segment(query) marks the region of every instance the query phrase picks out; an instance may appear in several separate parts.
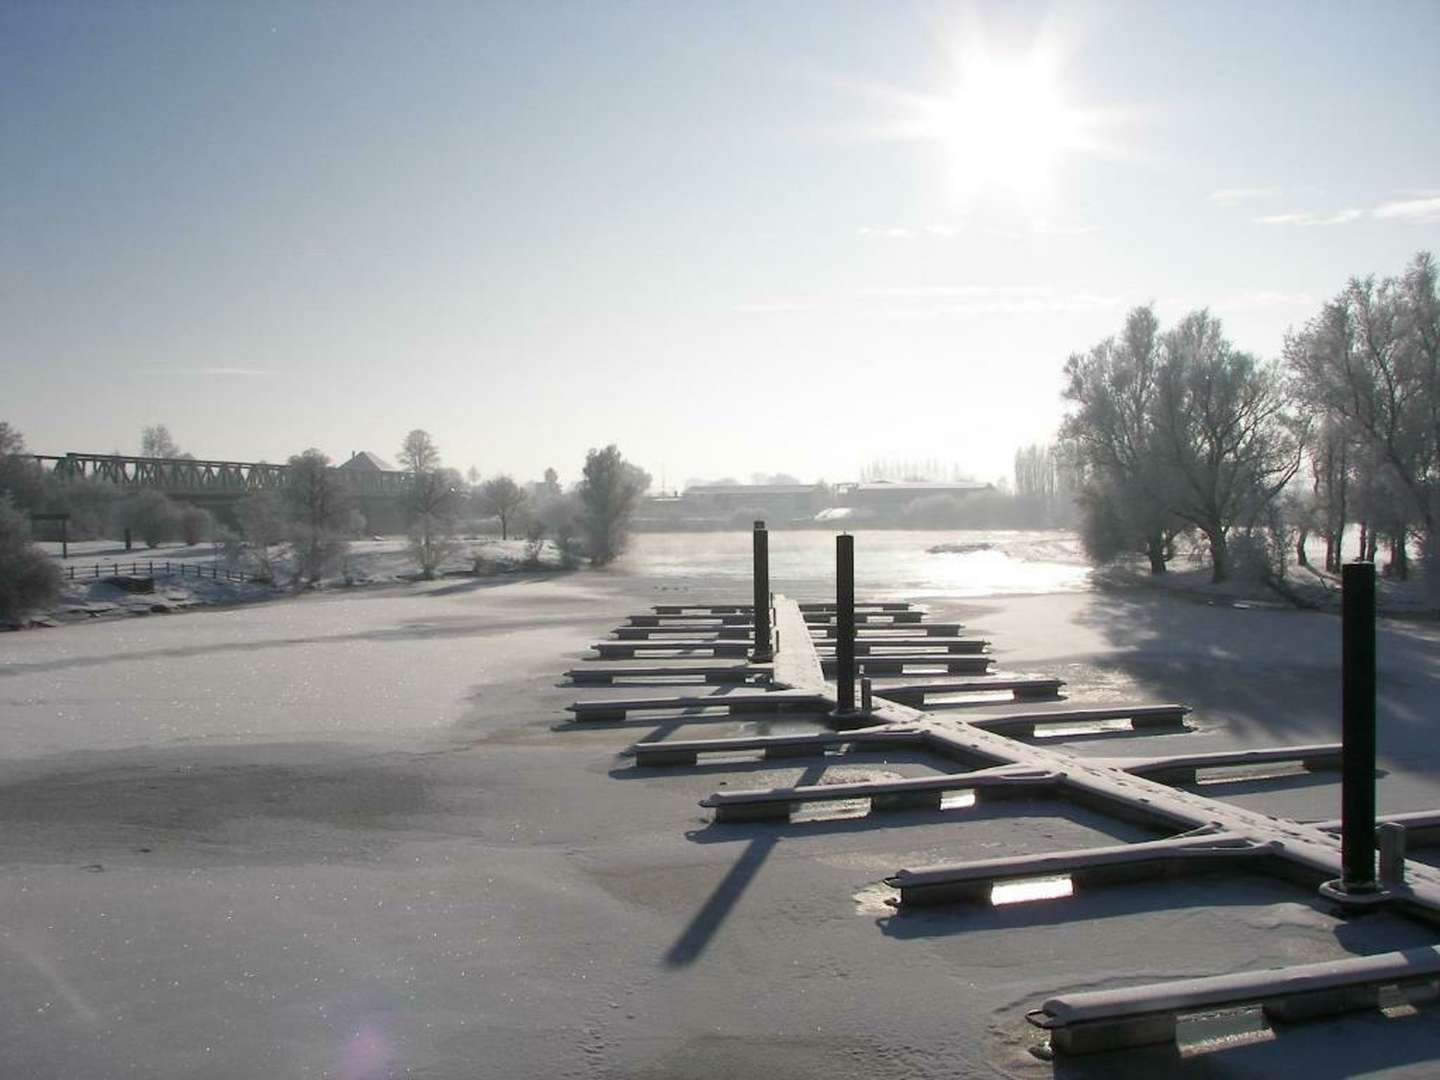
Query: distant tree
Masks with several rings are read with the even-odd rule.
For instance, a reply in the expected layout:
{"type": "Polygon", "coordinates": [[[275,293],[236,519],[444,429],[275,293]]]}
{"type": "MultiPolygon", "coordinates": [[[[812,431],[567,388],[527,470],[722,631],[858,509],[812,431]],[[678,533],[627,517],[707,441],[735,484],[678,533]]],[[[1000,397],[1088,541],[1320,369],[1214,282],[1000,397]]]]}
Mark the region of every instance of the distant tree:
{"type": "Polygon", "coordinates": [[[291,519],[296,559],[296,582],[316,583],[329,571],[335,568],[348,550],[347,530],[351,521],[352,499],[330,466],[330,459],[318,449],[312,448],[290,458],[288,462],[288,482],[284,495],[291,519]]]}
{"type": "Polygon", "coordinates": [[[179,507],[177,521],[178,532],[186,545],[194,545],[211,538],[215,532],[217,523],[213,515],[204,508],[186,504],[179,507]]]}
{"type": "Polygon", "coordinates": [[[524,566],[530,569],[536,569],[540,567],[546,529],[544,523],[536,516],[532,516],[527,520],[525,528],[525,547],[524,566]]]}
{"type": "Polygon", "coordinates": [[[6,498],[0,497],[0,617],[8,621],[17,621],[32,612],[54,602],[59,595],[62,584],[61,571],[54,561],[32,543],[28,524],[25,518],[6,498]]]}
{"type": "Polygon", "coordinates": [[[510,522],[522,514],[528,501],[527,493],[510,476],[502,474],[487,481],[482,485],[480,492],[480,502],[485,511],[499,519],[502,530],[502,540],[508,539],[508,529],[510,522]]]}
{"type": "Polygon", "coordinates": [[[275,566],[272,548],[285,542],[290,531],[285,516],[285,510],[279,498],[272,492],[256,492],[245,497],[237,504],[236,515],[255,578],[264,582],[273,582],[275,566]]]}
{"type": "Polygon", "coordinates": [[[457,471],[438,467],[438,454],[433,468],[416,472],[409,497],[410,518],[409,533],[410,550],[420,568],[422,577],[427,580],[433,579],[438,568],[457,548],[454,537],[456,520],[463,483],[457,471]]]}
{"type": "Polygon", "coordinates": [[[141,443],[141,457],[172,459],[182,457],[181,451],[175,443],[166,425],[157,424],[143,428],[141,443]]]}
{"type": "Polygon", "coordinates": [[[0,498],[9,497],[18,508],[34,510],[43,498],[44,479],[37,462],[26,454],[26,445],[23,437],[19,431],[6,422],[0,422],[0,498]]]}
{"type": "Polygon", "coordinates": [[[559,496],[561,493],[561,486],[559,482],[559,473],[552,467],[547,467],[544,471],[542,485],[543,489],[547,495],[554,496],[559,496]]]}
{"type": "Polygon", "coordinates": [[[472,464],[468,469],[466,474],[466,478],[468,482],[472,487],[479,483],[481,478],[481,474],[477,467],[472,464]]]}
{"type": "Polygon", "coordinates": [[[400,462],[414,474],[407,499],[409,546],[424,579],[432,580],[439,566],[455,551],[454,531],[463,482],[455,470],[442,468],[438,446],[432,436],[422,429],[414,429],[407,436],[400,451],[400,462]]]}
{"type": "Polygon", "coordinates": [[[573,492],[545,500],[537,509],[536,519],[543,524],[545,530],[553,539],[560,554],[562,566],[569,570],[578,565],[582,552],[577,539],[581,531],[582,510],[579,495],[573,492]]]}
{"type": "Polygon", "coordinates": [[[22,434],[7,422],[0,421],[0,457],[24,454],[26,449],[25,442],[22,434]]]}
{"type": "Polygon", "coordinates": [[[161,492],[154,490],[143,490],[129,497],[122,502],[119,509],[119,518],[123,527],[132,531],[151,549],[175,538],[179,531],[180,507],[161,492]]]}
{"type": "Polygon", "coordinates": [[[43,490],[41,502],[44,512],[68,514],[67,531],[72,539],[94,539],[112,535],[115,522],[115,507],[120,498],[120,490],[115,484],[89,477],[61,478],[52,473],[40,474],[43,490]]]}
{"type": "Polygon", "coordinates": [[[583,510],[582,522],[592,565],[599,566],[608,564],[622,552],[629,536],[629,526],[641,496],[649,486],[651,478],[648,473],[625,460],[614,443],[602,449],[588,451],[578,492],[583,510]]]}
{"type": "Polygon", "coordinates": [[[439,469],[441,460],[438,447],[431,435],[423,429],[414,429],[406,436],[399,453],[399,462],[407,470],[418,473],[439,469]]]}
{"type": "Polygon", "coordinates": [[[1271,506],[1299,469],[1303,442],[1287,409],[1288,402],[1278,365],[1264,363],[1234,348],[1224,336],[1220,322],[1204,310],[1192,313],[1164,337],[1164,358],[1157,379],[1157,424],[1163,464],[1177,479],[1170,505],[1176,515],[1196,526],[1205,536],[1210,550],[1213,580],[1220,583],[1229,577],[1228,536],[1232,527],[1269,520],[1271,506]]]}

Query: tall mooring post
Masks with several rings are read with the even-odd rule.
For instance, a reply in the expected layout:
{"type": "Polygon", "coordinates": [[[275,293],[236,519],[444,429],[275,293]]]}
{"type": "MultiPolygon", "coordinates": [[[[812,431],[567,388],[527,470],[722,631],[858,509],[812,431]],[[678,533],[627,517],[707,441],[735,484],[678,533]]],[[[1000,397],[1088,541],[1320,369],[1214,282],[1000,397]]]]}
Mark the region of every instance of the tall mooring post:
{"type": "Polygon", "coordinates": [[[1374,563],[1352,562],[1342,567],[1342,889],[1348,893],[1375,892],[1376,734],[1376,648],[1374,563]]]}
{"type": "Polygon", "coordinates": [[[848,534],[836,536],[836,654],[837,716],[847,716],[855,713],[855,605],[854,582],[854,537],[848,534]]]}
{"type": "Polygon", "coordinates": [[[768,555],[768,532],[764,520],[754,521],[753,542],[753,646],[751,661],[758,663],[771,663],[774,658],[770,617],[771,607],[768,555]]]}
{"type": "MultiPolygon", "coordinates": [[[[1375,575],[1373,562],[1356,561],[1342,566],[1342,733],[1341,878],[1324,883],[1320,888],[1321,895],[1357,912],[1386,900],[1390,894],[1376,881],[1376,664],[1375,575]]],[[[1398,843],[1391,837],[1385,876],[1392,879],[1403,874],[1403,834],[1398,843]]]]}

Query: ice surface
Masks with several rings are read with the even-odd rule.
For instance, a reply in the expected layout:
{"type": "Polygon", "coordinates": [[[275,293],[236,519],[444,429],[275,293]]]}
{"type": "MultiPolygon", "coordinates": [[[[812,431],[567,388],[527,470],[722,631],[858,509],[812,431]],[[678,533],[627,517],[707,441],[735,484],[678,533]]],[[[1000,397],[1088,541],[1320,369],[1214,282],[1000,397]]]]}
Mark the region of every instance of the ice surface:
{"type": "MultiPolygon", "coordinates": [[[[593,730],[566,725],[563,705],[593,693],[555,684],[608,629],[653,603],[744,593],[707,537],[684,574],[647,548],[612,573],[459,580],[307,595],[258,605],[0,635],[0,978],[0,1075],[35,1076],[746,1076],[808,1077],[1049,1076],[1020,1013],[1057,991],[1300,962],[1430,942],[1430,931],[1383,916],[1343,924],[1293,886],[1254,878],[1147,884],[984,910],[891,915],[874,885],[902,865],[1138,840],[1139,831],[1059,803],[1005,803],[781,825],[713,825],[695,803],[711,791],[832,780],[856,769],[913,776],[932,766],[894,754],[635,771],[618,752],[645,737],[731,735],[752,721],[637,723],[593,730]]],[[[1331,616],[1279,610],[1237,610],[1142,589],[960,598],[923,568],[966,556],[925,554],[923,545],[893,557],[912,598],[992,639],[1004,669],[1060,675],[1076,703],[1150,698],[1194,704],[1197,734],[1077,741],[1073,753],[1125,756],[1337,738],[1338,622],[1331,616]]],[[[1346,1075],[1434,1076],[1440,1041],[1423,1008],[1417,1018],[1362,1017],[1287,1031],[1274,1040],[1183,1059],[1146,1053],[1065,1067],[1064,1076],[1145,1076],[1205,1068],[1213,1076],[1346,1075]]],[[[1440,637],[1432,624],[1385,623],[1381,641],[1381,807],[1399,811],[1440,804],[1435,704],[1440,697],[1440,637]]],[[[1262,808],[1321,818],[1339,813],[1335,784],[1287,781],[1202,789],[1262,808]]],[[[774,580],[776,590],[824,596],[828,565],[774,580]]]]}

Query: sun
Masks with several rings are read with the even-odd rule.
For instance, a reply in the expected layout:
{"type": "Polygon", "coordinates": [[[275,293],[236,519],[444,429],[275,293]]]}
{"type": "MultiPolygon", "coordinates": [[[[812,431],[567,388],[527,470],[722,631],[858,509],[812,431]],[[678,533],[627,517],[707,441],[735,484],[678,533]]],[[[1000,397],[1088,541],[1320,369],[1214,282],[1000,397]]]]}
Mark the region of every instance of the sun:
{"type": "Polygon", "coordinates": [[[915,138],[941,146],[945,153],[954,191],[961,196],[1010,196],[1027,203],[1045,199],[1052,191],[1065,158],[1070,154],[1101,149],[1096,137],[1097,114],[1074,106],[1065,92],[1055,51],[1040,46],[1020,56],[1000,56],[977,44],[955,57],[953,80],[943,92],[903,96],[907,116],[893,131],[902,138],[915,138]]]}
{"type": "Polygon", "coordinates": [[[1009,64],[984,55],[971,60],[951,96],[938,102],[937,134],[946,145],[958,187],[963,191],[997,188],[1032,192],[1047,185],[1060,154],[1079,145],[1079,118],[1065,103],[1052,68],[1035,56],[1009,64]]]}

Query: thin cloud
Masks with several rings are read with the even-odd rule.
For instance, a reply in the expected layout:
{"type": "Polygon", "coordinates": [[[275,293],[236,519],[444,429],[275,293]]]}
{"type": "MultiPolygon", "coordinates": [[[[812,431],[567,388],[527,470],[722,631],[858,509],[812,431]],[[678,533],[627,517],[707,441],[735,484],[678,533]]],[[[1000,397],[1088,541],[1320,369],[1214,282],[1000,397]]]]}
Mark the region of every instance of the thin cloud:
{"type": "Polygon", "coordinates": [[[1298,212],[1263,216],[1255,218],[1256,223],[1267,225],[1296,226],[1306,227],[1315,226],[1331,226],[1347,224],[1362,218],[1366,212],[1356,208],[1347,208],[1331,214],[1324,214],[1305,212],[1298,212]]]}
{"type": "Polygon", "coordinates": [[[751,314],[778,314],[802,312],[816,310],[818,305],[801,302],[775,302],[763,303],[744,304],[737,306],[735,310],[742,313],[751,314]]]}
{"type": "Polygon", "coordinates": [[[1031,232],[1039,235],[1062,236],[1079,236],[1092,234],[1098,231],[1098,227],[1093,225],[1057,223],[1041,218],[1033,220],[1030,224],[1031,232]]]}
{"type": "Polygon", "coordinates": [[[1378,219],[1410,221],[1427,223],[1440,222],[1440,195],[1429,197],[1390,201],[1382,204],[1373,211],[1373,216],[1378,219]]]}
{"type": "Polygon", "coordinates": [[[874,237],[893,240],[911,240],[916,238],[917,234],[913,229],[902,227],[881,227],[863,226],[858,229],[859,236],[874,237]]]}
{"type": "Polygon", "coordinates": [[[255,377],[273,375],[272,371],[261,369],[234,367],[152,367],[143,369],[144,374],[157,375],[191,375],[217,377],[255,377]]]}
{"type": "Polygon", "coordinates": [[[939,239],[949,239],[961,235],[962,229],[956,226],[936,223],[914,227],[904,226],[862,226],[857,231],[859,235],[883,239],[907,241],[922,237],[929,237],[939,239]]]}
{"type": "Polygon", "coordinates": [[[897,318],[968,317],[1002,314],[1029,314],[1079,312],[1116,309],[1123,305],[1124,297],[1087,292],[1057,292],[1045,286],[1024,285],[1002,286],[968,285],[926,286],[879,288],[862,291],[861,295],[889,302],[869,310],[866,314],[897,318]]]}
{"type": "Polygon", "coordinates": [[[1208,200],[1222,205],[1231,205],[1243,202],[1279,197],[1284,193],[1284,189],[1277,187],[1265,187],[1263,188],[1239,188],[1221,189],[1213,192],[1208,196],[1208,200]]]}
{"type": "Polygon", "coordinates": [[[1247,293],[1234,295],[1216,303],[1215,307],[1224,310],[1257,310],[1292,307],[1312,308],[1318,306],[1316,299],[1308,293],[1260,290],[1247,293]]]}

